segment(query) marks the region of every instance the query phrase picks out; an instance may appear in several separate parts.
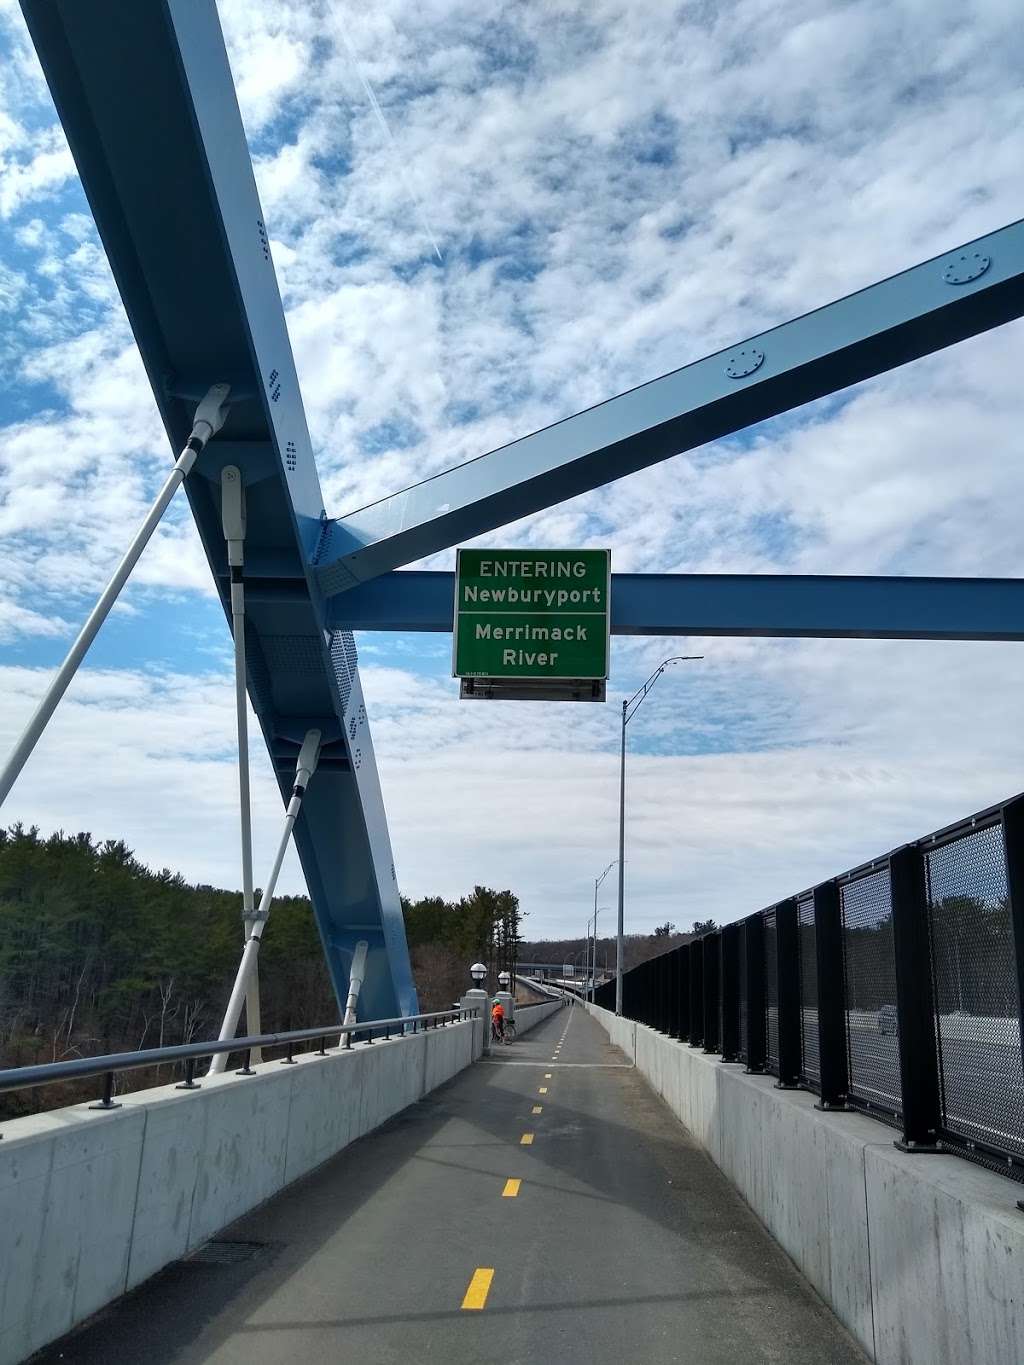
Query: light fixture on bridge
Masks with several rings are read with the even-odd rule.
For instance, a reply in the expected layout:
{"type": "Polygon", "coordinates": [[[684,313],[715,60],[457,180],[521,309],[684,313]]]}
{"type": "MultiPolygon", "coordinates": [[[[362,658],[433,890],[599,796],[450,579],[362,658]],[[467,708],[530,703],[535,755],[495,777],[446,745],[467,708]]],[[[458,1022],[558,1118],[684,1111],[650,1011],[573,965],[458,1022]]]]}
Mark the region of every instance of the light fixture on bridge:
{"type": "Polygon", "coordinates": [[[477,962],[470,967],[470,974],[475,984],[479,987],[485,979],[487,972],[487,968],[483,963],[477,962]]]}

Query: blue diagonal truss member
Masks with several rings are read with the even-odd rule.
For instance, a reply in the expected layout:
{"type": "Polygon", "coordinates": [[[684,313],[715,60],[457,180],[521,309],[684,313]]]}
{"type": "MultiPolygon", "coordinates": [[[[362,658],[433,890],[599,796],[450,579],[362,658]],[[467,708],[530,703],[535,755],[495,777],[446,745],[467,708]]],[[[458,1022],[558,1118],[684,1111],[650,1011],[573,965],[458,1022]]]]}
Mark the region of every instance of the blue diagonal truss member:
{"type": "Polygon", "coordinates": [[[336,593],[678,454],[740,430],[1024,315],[1024,222],[1017,222],[805,315],[704,358],[338,519],[333,523],[321,557],[320,580],[326,591],[336,593]]]}
{"type": "Polygon", "coordinates": [[[246,647],[248,689],[285,798],[291,790],[299,748],[308,730],[322,731],[321,758],[293,831],[335,990],[343,1007],[351,956],[361,939],[370,944],[360,1003],[363,1017],[388,1017],[417,1010],[387,825],[352,636],[327,624],[315,573],[324,520],[324,508],[267,237],[218,17],[212,0],[25,0],[22,6],[143,359],[173,449],[182,448],[198,401],[215,379],[231,385],[231,407],[225,426],[191,473],[185,488],[226,612],[230,613],[229,573],[220,510],[221,469],[237,465],[245,482],[248,525],[244,574],[251,592],[246,647]],[[269,582],[289,589],[274,601],[261,600],[259,587],[269,582]]]}

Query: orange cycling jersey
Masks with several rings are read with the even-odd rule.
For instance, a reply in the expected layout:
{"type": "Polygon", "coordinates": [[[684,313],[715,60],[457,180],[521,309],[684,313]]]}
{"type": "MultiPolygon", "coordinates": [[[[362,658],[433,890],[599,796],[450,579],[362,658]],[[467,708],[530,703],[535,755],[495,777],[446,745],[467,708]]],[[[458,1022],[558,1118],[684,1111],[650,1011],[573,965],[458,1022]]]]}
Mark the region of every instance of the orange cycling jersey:
{"type": "Polygon", "coordinates": [[[500,1019],[504,1017],[504,1010],[500,1003],[494,1005],[492,1012],[492,1019],[500,1019]]]}

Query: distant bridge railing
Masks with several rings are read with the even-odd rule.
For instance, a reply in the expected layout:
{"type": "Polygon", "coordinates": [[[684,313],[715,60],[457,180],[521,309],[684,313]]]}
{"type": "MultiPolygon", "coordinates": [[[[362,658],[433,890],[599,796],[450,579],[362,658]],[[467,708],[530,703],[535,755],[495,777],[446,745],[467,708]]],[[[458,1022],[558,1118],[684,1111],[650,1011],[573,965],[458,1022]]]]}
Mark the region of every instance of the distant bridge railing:
{"type": "MultiPolygon", "coordinates": [[[[1024,796],[1018,796],[639,965],[623,976],[623,1014],[731,1062],[778,1077],[779,1087],[813,1090],[822,1109],[859,1109],[900,1129],[899,1146],[913,1152],[956,1152],[1024,1181],[1024,1081],[1021,1004],[1024,993],[1024,796]]],[[[614,1010],[614,981],[596,990],[596,1004],[614,1010]]]]}
{"type": "Polygon", "coordinates": [[[0,1093],[103,1076],[103,1097],[90,1108],[107,1111],[121,1107],[114,1098],[116,1077],[120,1072],[166,1064],[182,1064],[184,1078],[179,1089],[199,1089],[202,1082],[195,1080],[197,1063],[222,1053],[242,1053],[246,1061],[236,1075],[255,1075],[251,1065],[253,1051],[286,1048],[281,1065],[294,1064],[294,1054],[303,1043],[318,1043],[317,1055],[326,1055],[328,1047],[351,1049],[354,1042],[373,1043],[376,1036],[378,1041],[440,1027],[479,1015],[479,1009],[459,1007],[447,1010],[345,1025],[335,1023],[327,1026],[162,1047],[0,1070],[0,1093]]]}

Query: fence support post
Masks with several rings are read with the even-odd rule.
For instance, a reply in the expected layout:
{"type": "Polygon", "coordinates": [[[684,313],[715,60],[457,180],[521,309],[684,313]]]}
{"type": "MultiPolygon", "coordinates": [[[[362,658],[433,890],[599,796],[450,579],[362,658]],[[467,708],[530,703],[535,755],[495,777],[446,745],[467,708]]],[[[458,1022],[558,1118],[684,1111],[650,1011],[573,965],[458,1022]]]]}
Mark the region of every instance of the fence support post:
{"type": "Polygon", "coordinates": [[[801,1071],[800,989],[798,911],[796,899],[789,899],[778,904],[776,908],[778,1021],[779,1047],[779,1077],[777,1089],[798,1089],[801,1071]]]}
{"type": "Polygon", "coordinates": [[[748,1074],[763,1074],[767,1059],[764,938],[764,920],[760,913],[746,919],[745,945],[747,969],[747,1062],[746,1069],[748,1074]]]}
{"type": "Polygon", "coordinates": [[[740,1046],[739,1025],[739,966],[740,928],[737,923],[723,926],[721,933],[721,977],[720,984],[722,1003],[722,1036],[720,1040],[723,1063],[739,1061],[740,1046]]]}
{"type": "Polygon", "coordinates": [[[898,1022],[897,1027],[901,1073],[903,1138],[894,1145],[907,1152],[938,1152],[942,1113],[935,1030],[935,1013],[924,858],[918,847],[906,846],[891,853],[889,863],[893,928],[898,1022]]]}
{"type": "Polygon", "coordinates": [[[848,1107],[848,1067],[846,1029],[846,1008],[841,908],[839,887],[833,880],[815,887],[813,895],[816,951],[818,1031],[820,1064],[820,1098],[816,1107],[822,1110],[842,1110],[848,1107]]]}
{"type": "Polygon", "coordinates": [[[666,1031],[671,1038],[678,1038],[677,1019],[678,996],[676,950],[670,950],[665,956],[666,1000],[666,1031]]]}
{"type": "Polygon", "coordinates": [[[677,951],[677,961],[675,965],[675,975],[677,991],[676,1035],[682,1042],[689,1037],[689,945],[682,945],[677,951]]]}
{"type": "Polygon", "coordinates": [[[689,960],[690,1001],[689,1022],[689,1046],[700,1047],[704,1037],[703,987],[703,939],[698,939],[691,942],[689,960]]]}
{"type": "Polygon", "coordinates": [[[719,984],[719,933],[709,933],[701,940],[703,973],[703,1008],[704,1012],[703,1051],[709,1054],[719,1051],[718,1026],[719,984]]]}

